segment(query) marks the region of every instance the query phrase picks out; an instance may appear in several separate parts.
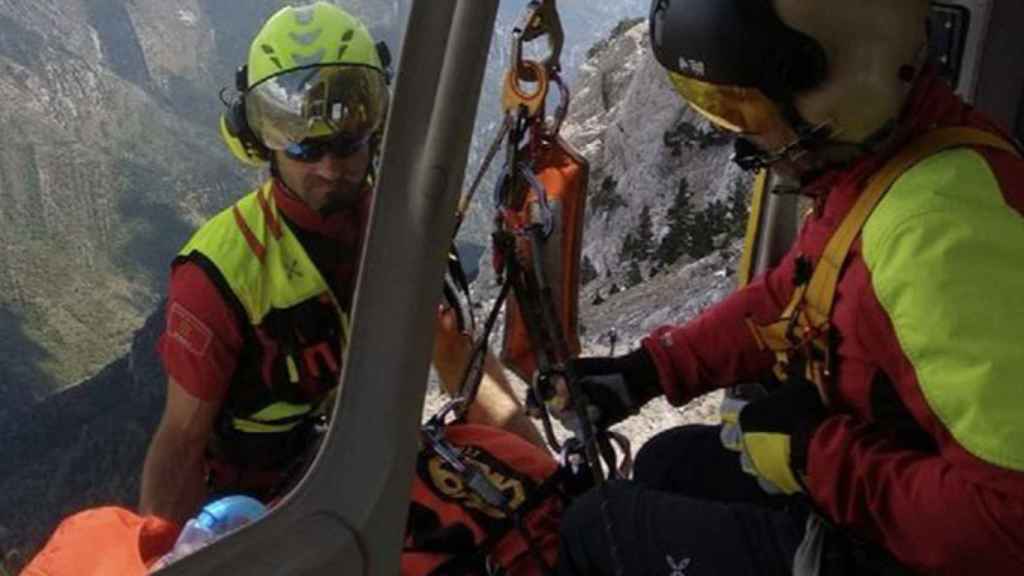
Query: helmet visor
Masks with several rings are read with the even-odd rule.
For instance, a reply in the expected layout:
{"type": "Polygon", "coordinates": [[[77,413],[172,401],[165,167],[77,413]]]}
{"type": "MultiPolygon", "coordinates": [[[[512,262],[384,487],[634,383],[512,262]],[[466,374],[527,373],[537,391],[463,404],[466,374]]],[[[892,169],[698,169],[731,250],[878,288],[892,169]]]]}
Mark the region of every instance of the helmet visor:
{"type": "Polygon", "coordinates": [[[669,77],[676,91],[698,112],[719,128],[738,134],[762,134],[778,128],[781,116],[776,104],[756,88],[714,84],[691,78],[669,70],[669,77]]]}
{"type": "Polygon", "coordinates": [[[271,77],[252,87],[245,95],[246,116],[250,127],[268,149],[282,150],[310,139],[334,139],[340,137],[352,141],[365,141],[382,128],[387,111],[389,96],[384,76],[379,70],[368,67],[345,65],[331,65],[298,69],[271,77]]]}

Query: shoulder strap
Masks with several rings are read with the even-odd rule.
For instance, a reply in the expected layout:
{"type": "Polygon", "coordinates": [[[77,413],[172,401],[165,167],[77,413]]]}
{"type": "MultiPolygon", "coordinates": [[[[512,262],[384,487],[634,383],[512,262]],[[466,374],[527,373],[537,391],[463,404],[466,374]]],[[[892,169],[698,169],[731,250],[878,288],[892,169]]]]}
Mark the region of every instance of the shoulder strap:
{"type": "Polygon", "coordinates": [[[921,160],[947,149],[966,146],[989,147],[1017,154],[1013,146],[998,136],[978,129],[965,127],[953,127],[933,130],[921,136],[903,148],[872,177],[854,205],[831,237],[815,267],[809,282],[796,286],[789,303],[778,319],[766,325],[757,325],[748,318],[747,323],[760,347],[776,353],[775,375],[781,380],[787,380],[791,370],[802,366],[805,378],[817,386],[826,404],[829,400],[825,383],[831,368],[831,346],[829,340],[829,322],[839,276],[850,249],[873,210],[895,182],[921,160]],[[803,362],[791,363],[794,358],[803,362]]]}
{"type": "Polygon", "coordinates": [[[812,325],[818,325],[828,321],[833,303],[840,271],[854,239],[858,236],[865,222],[884,195],[900,177],[923,159],[950,148],[969,146],[989,147],[1017,154],[1015,148],[1003,139],[989,132],[967,127],[952,127],[933,130],[921,136],[905,147],[875,175],[830,240],[816,266],[806,293],[807,312],[812,325]]]}

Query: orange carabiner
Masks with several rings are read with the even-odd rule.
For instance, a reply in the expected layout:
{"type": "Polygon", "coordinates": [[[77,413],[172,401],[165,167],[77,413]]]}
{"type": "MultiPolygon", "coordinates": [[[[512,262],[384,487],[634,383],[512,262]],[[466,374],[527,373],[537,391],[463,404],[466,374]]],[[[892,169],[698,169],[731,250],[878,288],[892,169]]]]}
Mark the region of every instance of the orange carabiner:
{"type": "Polygon", "coordinates": [[[548,90],[549,81],[547,72],[542,64],[531,60],[524,60],[520,62],[520,67],[512,66],[505,75],[502,103],[506,113],[515,113],[522,106],[526,107],[529,117],[535,117],[542,113],[548,90]],[[530,92],[522,86],[521,81],[531,82],[537,85],[530,92]]]}

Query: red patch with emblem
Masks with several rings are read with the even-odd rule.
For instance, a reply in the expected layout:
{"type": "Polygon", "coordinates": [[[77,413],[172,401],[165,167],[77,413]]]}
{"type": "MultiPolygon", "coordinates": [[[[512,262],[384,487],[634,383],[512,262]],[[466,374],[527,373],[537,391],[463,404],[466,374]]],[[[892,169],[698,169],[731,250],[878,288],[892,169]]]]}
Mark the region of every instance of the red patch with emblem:
{"type": "Polygon", "coordinates": [[[202,357],[207,353],[213,338],[213,333],[211,329],[179,303],[175,302],[170,308],[168,315],[167,333],[174,339],[195,355],[202,357]]]}

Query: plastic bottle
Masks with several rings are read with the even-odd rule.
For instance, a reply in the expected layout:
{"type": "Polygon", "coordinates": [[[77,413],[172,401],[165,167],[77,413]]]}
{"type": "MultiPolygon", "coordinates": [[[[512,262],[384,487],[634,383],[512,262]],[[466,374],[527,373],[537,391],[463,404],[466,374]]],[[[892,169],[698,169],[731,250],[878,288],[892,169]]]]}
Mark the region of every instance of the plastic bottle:
{"type": "Polygon", "coordinates": [[[266,511],[265,505],[250,497],[237,495],[222,498],[207,504],[196,517],[188,520],[178,537],[172,550],[152,565],[150,569],[151,573],[207,545],[228,533],[261,517],[266,511]]]}

